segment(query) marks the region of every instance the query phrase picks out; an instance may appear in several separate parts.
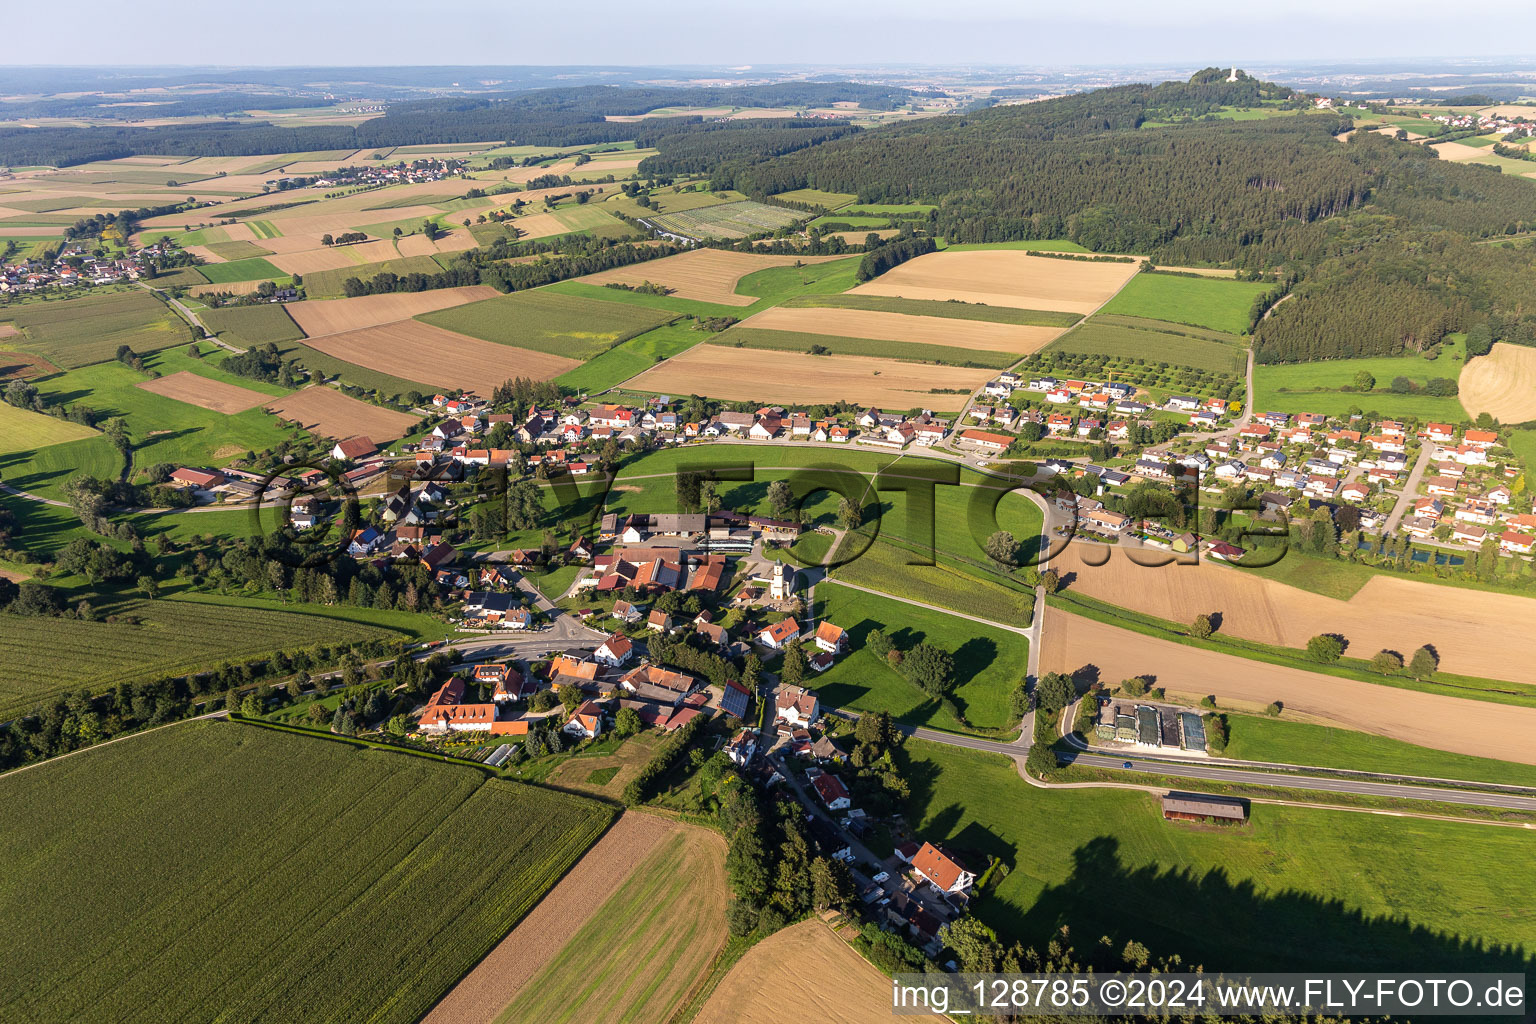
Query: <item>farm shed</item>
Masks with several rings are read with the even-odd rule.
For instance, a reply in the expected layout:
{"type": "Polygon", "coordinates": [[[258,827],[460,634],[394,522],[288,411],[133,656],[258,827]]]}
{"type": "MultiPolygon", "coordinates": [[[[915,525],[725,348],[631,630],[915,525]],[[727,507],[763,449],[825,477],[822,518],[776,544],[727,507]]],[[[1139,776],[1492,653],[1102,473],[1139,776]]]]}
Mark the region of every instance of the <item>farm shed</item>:
{"type": "Polygon", "coordinates": [[[1171,792],[1162,797],[1163,816],[1167,820],[1244,822],[1247,818],[1247,805],[1238,799],[1199,794],[1171,792]]]}

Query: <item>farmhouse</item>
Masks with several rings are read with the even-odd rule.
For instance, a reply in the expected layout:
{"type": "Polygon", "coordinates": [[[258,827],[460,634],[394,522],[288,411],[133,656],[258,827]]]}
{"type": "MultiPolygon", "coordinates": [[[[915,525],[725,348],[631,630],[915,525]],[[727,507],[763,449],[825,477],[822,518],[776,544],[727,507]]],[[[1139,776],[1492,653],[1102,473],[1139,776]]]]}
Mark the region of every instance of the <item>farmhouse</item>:
{"type": "Polygon", "coordinates": [[[1009,436],[970,429],[959,431],[955,438],[959,443],[972,445],[983,450],[999,452],[1009,447],[1015,439],[1009,436]]]}
{"type": "Polygon", "coordinates": [[[613,634],[605,640],[603,644],[594,651],[593,657],[596,662],[614,667],[619,667],[626,663],[633,655],[633,646],[630,640],[623,634],[613,634]]]}
{"type": "Polygon", "coordinates": [[[842,628],[828,621],[822,621],[818,626],[815,635],[815,643],[821,650],[834,655],[841,652],[846,642],[846,633],[842,628]]]}
{"type": "Polygon", "coordinates": [[[331,457],[341,461],[355,461],[375,454],[378,450],[376,446],[369,438],[361,436],[355,436],[339,442],[332,448],[331,457]]]}

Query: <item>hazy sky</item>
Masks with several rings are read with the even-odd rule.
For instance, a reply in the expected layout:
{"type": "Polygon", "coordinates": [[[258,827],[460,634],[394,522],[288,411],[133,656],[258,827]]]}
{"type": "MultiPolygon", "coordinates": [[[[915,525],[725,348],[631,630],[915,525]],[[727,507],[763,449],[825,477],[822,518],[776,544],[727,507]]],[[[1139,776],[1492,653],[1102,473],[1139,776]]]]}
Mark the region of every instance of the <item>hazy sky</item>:
{"type": "Polygon", "coordinates": [[[593,0],[561,4],[502,0],[381,0],[255,6],[220,0],[77,1],[67,4],[10,3],[3,19],[8,64],[115,64],[328,65],[355,64],[611,64],[644,65],[779,63],[1000,63],[1025,65],[1271,62],[1444,56],[1471,57],[1519,54],[1536,27],[1536,5],[1524,0],[1396,0],[1389,4],[1351,0],[1295,0],[1262,4],[1239,0],[942,0],[776,0],[752,4],[748,15],[719,0],[665,0],[657,4],[593,0]]]}

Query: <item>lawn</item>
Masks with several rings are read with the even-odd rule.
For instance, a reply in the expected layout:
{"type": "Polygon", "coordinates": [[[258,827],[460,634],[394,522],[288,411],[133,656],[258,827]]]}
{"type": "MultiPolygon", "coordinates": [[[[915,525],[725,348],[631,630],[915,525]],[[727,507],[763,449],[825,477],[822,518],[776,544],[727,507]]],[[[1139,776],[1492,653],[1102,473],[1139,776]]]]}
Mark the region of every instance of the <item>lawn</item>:
{"type": "Polygon", "coordinates": [[[194,723],[59,761],[7,777],[0,850],[8,869],[0,887],[0,908],[15,944],[0,966],[0,1016],[42,1024],[86,1019],[292,1021],[299,1006],[305,1019],[412,1024],[489,951],[601,834],[614,813],[599,802],[485,777],[479,770],[230,723],[194,723]]]}
{"type": "Polygon", "coordinates": [[[613,387],[643,372],[657,362],[678,354],[709,338],[709,334],[696,328],[693,321],[687,320],[674,324],[664,325],[636,336],[611,348],[580,366],[556,378],[556,383],[583,393],[595,394],[613,387]]]}
{"type": "Polygon", "coordinates": [[[392,273],[398,276],[405,276],[415,273],[434,275],[441,273],[442,268],[430,256],[422,255],[362,264],[346,267],[313,272],[302,275],[306,296],[313,298],[344,296],[344,282],[351,277],[366,282],[383,273],[392,273]]]}
{"type": "Polygon", "coordinates": [[[225,341],[238,347],[251,347],[273,342],[278,343],[305,339],[305,335],[280,303],[210,309],[199,314],[200,319],[208,329],[221,336],[226,335],[225,341]]]}
{"type": "Polygon", "coordinates": [[[1517,429],[1509,431],[1509,442],[1508,446],[1528,471],[1536,470],[1536,430],[1526,429],[1517,429]]]}
{"type": "Polygon", "coordinates": [[[1131,279],[1101,310],[1106,313],[1122,314],[1203,327],[1232,334],[1246,333],[1249,326],[1249,313],[1256,298],[1274,288],[1273,283],[1239,281],[1230,279],[1158,273],[1142,273],[1131,279]]]}
{"type": "Polygon", "coordinates": [[[1046,347],[1047,352],[1061,351],[1134,358],[1140,357],[1152,362],[1164,362],[1224,373],[1243,374],[1247,357],[1240,344],[1216,341],[1183,333],[1127,325],[1124,321],[1104,322],[1095,317],[1087,320],[1046,347]]]}
{"type": "MultiPolygon", "coordinates": [[[[540,289],[510,294],[420,315],[417,319],[436,326],[491,342],[585,360],[592,358],[629,339],[676,318],[673,314],[645,310],[623,302],[606,302],[540,289]]],[[[600,289],[611,294],[629,294],[610,289],[600,289]]]]}
{"type": "Polygon", "coordinates": [[[260,256],[223,263],[202,265],[197,269],[211,284],[221,284],[254,281],[286,279],[291,276],[260,256]]]}
{"type": "Polygon", "coordinates": [[[1463,755],[1414,745],[1382,737],[1338,728],[1274,718],[1229,714],[1230,737],[1225,756],[1235,759],[1273,762],[1450,779],[1469,780],[1513,785],[1536,786],[1536,766],[1463,755]]]}
{"type": "Polygon", "coordinates": [[[829,308],[870,310],[894,313],[1029,326],[1070,327],[1082,319],[1077,313],[1030,310],[971,303],[856,294],[814,295],[789,297],[781,305],[792,308],[829,308]]]}
{"type": "Polygon", "coordinates": [[[22,409],[0,402],[0,456],[26,452],[53,445],[97,436],[97,431],[87,426],[56,417],[22,409]]]}
{"type": "Polygon", "coordinates": [[[1237,828],[1205,828],[1163,821],[1154,794],[1104,790],[1041,791],[1023,782],[1010,759],[909,739],[906,774],[914,789],[907,816],[917,834],[979,862],[997,855],[1010,869],[991,897],[976,903],[976,913],[1002,937],[1041,947],[1066,926],[1077,948],[1088,953],[1102,938],[1115,951],[1134,939],[1158,957],[1176,954],[1209,970],[1415,970],[1433,962],[1437,970],[1530,971],[1528,955],[1499,953],[1488,945],[1536,945],[1536,907],[1528,881],[1536,862],[1527,834],[1515,829],[1307,808],[1255,805],[1250,823],[1237,828]]]}
{"type": "Polygon", "coordinates": [[[1020,360],[1022,353],[1000,352],[946,345],[878,339],[868,339],[749,327],[734,327],[709,339],[709,344],[804,353],[817,346],[828,351],[813,354],[855,356],[1003,370],[1020,360]]]}
{"type": "Polygon", "coordinates": [[[846,206],[854,202],[858,197],[852,194],[830,192],[811,188],[805,188],[777,194],[772,198],[793,202],[824,207],[833,210],[846,206]]]}
{"type": "Polygon", "coordinates": [[[1424,394],[1397,394],[1389,389],[1395,377],[1405,377],[1421,388],[1429,378],[1457,379],[1465,363],[1465,347],[1454,339],[1443,342],[1440,354],[1432,361],[1417,355],[1332,360],[1297,364],[1255,365],[1255,409],[1318,413],[1333,416],[1343,416],[1352,408],[1383,415],[1465,422],[1469,417],[1456,397],[1437,397],[1424,394]],[[1368,392],[1339,390],[1346,386],[1353,387],[1356,374],[1363,371],[1375,377],[1375,388],[1368,392]]]}
{"type": "Polygon", "coordinates": [[[1023,636],[961,618],[824,582],[816,588],[818,618],[835,623],[849,632],[849,651],[824,673],[807,672],[806,684],[816,689],[821,700],[828,705],[863,711],[887,711],[905,723],[958,731],[1002,731],[1011,725],[1007,696],[1023,681],[1028,665],[1028,642],[1023,636]],[[879,627],[905,652],[924,640],[953,654],[956,686],[951,695],[970,728],[865,646],[869,633],[879,627]]]}
{"type": "Polygon", "coordinates": [[[60,367],[78,367],[113,359],[119,346],[126,344],[139,353],[185,344],[191,340],[190,327],[149,291],[136,290],[101,294],[89,294],[60,300],[28,302],[0,311],[0,323],[8,322],[24,331],[24,336],[7,339],[8,347],[42,356],[60,367]]]}

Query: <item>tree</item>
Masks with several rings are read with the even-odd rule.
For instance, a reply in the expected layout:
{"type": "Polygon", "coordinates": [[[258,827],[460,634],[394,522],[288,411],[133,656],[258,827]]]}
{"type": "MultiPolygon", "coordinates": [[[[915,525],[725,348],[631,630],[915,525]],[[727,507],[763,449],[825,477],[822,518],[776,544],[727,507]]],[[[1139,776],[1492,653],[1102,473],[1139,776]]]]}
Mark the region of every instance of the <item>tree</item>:
{"type": "Polygon", "coordinates": [[[865,640],[865,646],[878,657],[884,658],[894,645],[883,629],[876,627],[870,631],[865,640]]]}
{"type": "Polygon", "coordinates": [[[795,500],[792,487],[787,480],[774,480],[769,485],[767,495],[770,508],[775,516],[782,517],[794,508],[795,500]]]}
{"type": "Polygon", "coordinates": [[[782,681],[787,684],[795,685],[802,681],[807,667],[807,660],[803,647],[799,642],[795,641],[786,646],[779,674],[782,681]]]}
{"type": "Polygon", "coordinates": [[[1314,660],[1323,663],[1332,663],[1338,661],[1344,652],[1345,646],[1341,638],[1332,634],[1321,634],[1313,637],[1307,642],[1306,649],[1308,656],[1314,660]]]}
{"type": "Polygon", "coordinates": [[[1026,770],[1029,775],[1036,778],[1042,778],[1047,776],[1056,769],[1057,765],[1055,756],[1047,743],[1037,743],[1031,746],[1026,761],[1026,770]]]}
{"type": "Polygon", "coordinates": [[[933,698],[940,698],[946,695],[953,685],[954,662],[951,653],[925,641],[919,643],[903,657],[901,672],[933,698]]]}
{"type": "Polygon", "coordinates": [[[1075,686],[1070,676],[1060,673],[1051,672],[1043,676],[1037,684],[1037,702],[1040,709],[1051,715],[1059,712],[1070,704],[1075,697],[1075,686]]]}
{"type": "Polygon", "coordinates": [[[132,443],[125,420],[119,417],[109,420],[103,429],[103,433],[119,452],[126,456],[132,448],[132,443]]]}
{"type": "Polygon", "coordinates": [[[702,484],[700,475],[693,472],[678,472],[675,476],[675,491],[679,510],[683,512],[691,512],[698,508],[702,484]]]}
{"type": "Polygon", "coordinates": [[[580,706],[584,699],[584,694],[579,687],[571,685],[561,687],[558,693],[559,701],[567,713],[572,713],[580,706]]]}
{"type": "Polygon", "coordinates": [[[1403,659],[1399,653],[1388,650],[1380,650],[1372,659],[1371,666],[1373,671],[1386,675],[1395,675],[1403,670],[1403,659]]]}
{"type": "Polygon", "coordinates": [[[843,910],[853,903],[855,891],[847,866],[841,862],[822,857],[811,860],[810,871],[812,905],[816,909],[832,909],[843,910]]]}
{"type": "Polygon", "coordinates": [[[1363,392],[1371,391],[1375,387],[1376,381],[1375,377],[1369,372],[1365,370],[1360,370],[1354,375],[1353,382],[1356,389],[1363,392]]]}
{"type": "Polygon", "coordinates": [[[1047,569],[1039,574],[1038,579],[1038,584],[1044,591],[1046,595],[1054,595],[1059,590],[1060,584],[1060,578],[1055,570],[1047,569]]]}
{"type": "Polygon", "coordinates": [[[1424,680],[1431,678],[1438,669],[1438,660],[1434,651],[1429,646],[1421,646],[1412,656],[1409,666],[1409,672],[1415,679],[1424,680]]]}
{"type": "Polygon", "coordinates": [[[1016,567],[1018,563],[1018,543],[1013,534],[1004,530],[999,530],[990,535],[985,544],[985,551],[988,556],[1001,567],[1010,568],[1016,567]]]}
{"type": "Polygon", "coordinates": [[[159,583],[153,576],[145,574],[137,577],[136,584],[137,588],[147,599],[152,600],[158,598],[160,592],[159,583]]]}
{"type": "Polygon", "coordinates": [[[840,500],[837,514],[839,522],[845,530],[855,530],[863,523],[863,511],[860,505],[852,499],[845,497],[840,500]]]}
{"type": "Polygon", "coordinates": [[[1209,638],[1214,633],[1214,626],[1211,616],[1207,614],[1197,614],[1194,619],[1191,628],[1191,635],[1198,639],[1204,640],[1209,638]]]}
{"type": "Polygon", "coordinates": [[[320,241],[323,246],[329,247],[334,244],[334,239],[332,235],[328,233],[322,235],[320,241]]]}
{"type": "Polygon", "coordinates": [[[640,731],[642,724],[637,712],[632,708],[626,708],[619,709],[615,718],[615,733],[621,737],[628,737],[640,731]]]}

